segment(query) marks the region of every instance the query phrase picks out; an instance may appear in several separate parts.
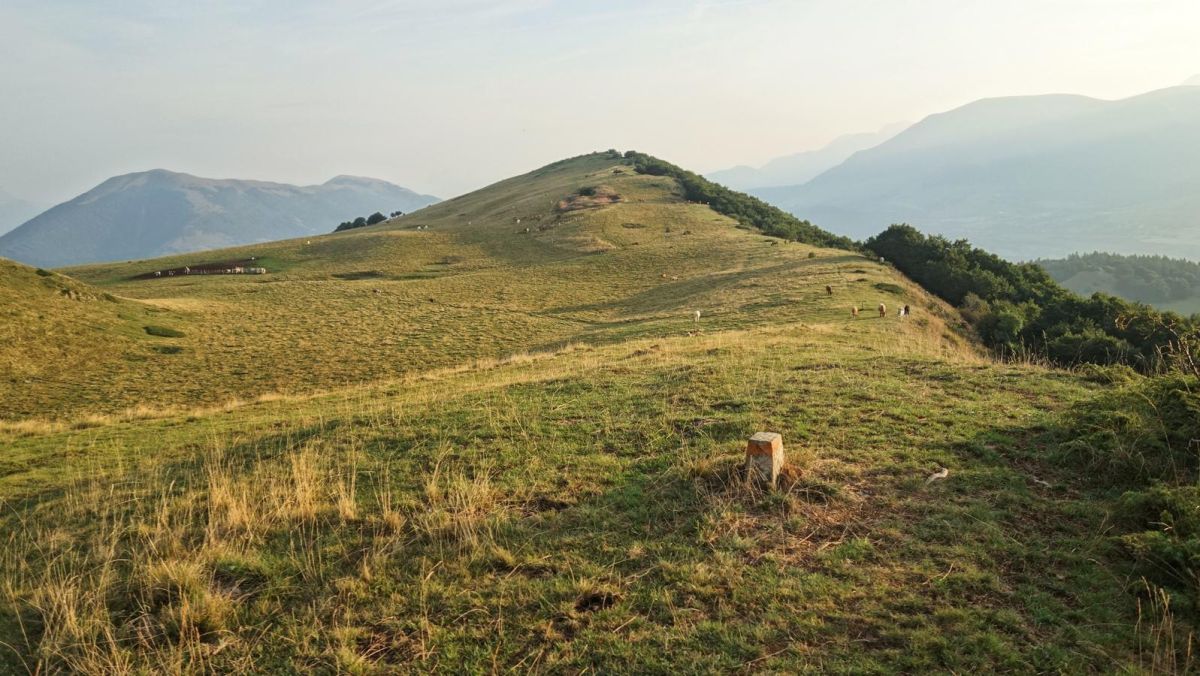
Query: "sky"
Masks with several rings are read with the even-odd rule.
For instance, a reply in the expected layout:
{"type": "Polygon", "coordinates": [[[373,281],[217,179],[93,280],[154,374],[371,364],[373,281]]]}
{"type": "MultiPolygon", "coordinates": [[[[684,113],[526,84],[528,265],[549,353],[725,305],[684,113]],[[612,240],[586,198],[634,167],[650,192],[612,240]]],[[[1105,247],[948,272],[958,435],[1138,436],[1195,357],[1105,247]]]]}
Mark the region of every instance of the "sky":
{"type": "Polygon", "coordinates": [[[160,167],[215,178],[247,178],[313,185],[341,173],[376,177],[447,198],[565,157],[610,148],[642,150],[702,172],[816,148],[838,136],[911,121],[985,97],[1072,92],[1111,100],[1181,83],[1200,72],[1200,2],[1187,0],[611,0],[602,3],[553,0],[121,0],[3,0],[0,11],[0,191],[45,205],[67,200],[113,175],[160,167]]]}

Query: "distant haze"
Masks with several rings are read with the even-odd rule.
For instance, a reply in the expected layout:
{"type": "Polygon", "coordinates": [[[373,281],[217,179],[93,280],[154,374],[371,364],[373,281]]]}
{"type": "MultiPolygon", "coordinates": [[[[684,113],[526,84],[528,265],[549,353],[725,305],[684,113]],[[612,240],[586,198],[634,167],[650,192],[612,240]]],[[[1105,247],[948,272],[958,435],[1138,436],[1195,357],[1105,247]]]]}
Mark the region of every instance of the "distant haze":
{"type": "Polygon", "coordinates": [[[820,148],[776,158],[759,167],[740,166],[709,173],[708,178],[738,190],[747,190],[766,187],[795,185],[807,182],[829,169],[833,168],[859,151],[873,147],[891,138],[909,125],[898,123],[876,132],[845,135],[820,148]]]}
{"type": "Polygon", "coordinates": [[[162,167],[204,176],[254,177],[304,185],[338,174],[370,175],[446,198],[563,157],[607,147],[638,148],[699,171],[765,163],[772,158],[823,146],[838,137],[928,115],[986,96],[1064,92],[1113,99],[1180,83],[1200,70],[1200,4],[1190,0],[929,0],[917,3],[864,0],[617,0],[600,4],[556,0],[262,0],[247,2],[4,0],[0,10],[0,187],[31,202],[57,204],[114,175],[162,167]]]}
{"type": "Polygon", "coordinates": [[[969,240],[1001,255],[1019,259],[1061,256],[1077,251],[1160,254],[1200,258],[1200,88],[1180,85],[1113,102],[1078,96],[1056,95],[987,99],[929,117],[874,148],[864,150],[801,186],[754,189],[758,196],[839,233],[862,238],[878,233],[892,223],[908,222],[921,230],[969,240]]]}

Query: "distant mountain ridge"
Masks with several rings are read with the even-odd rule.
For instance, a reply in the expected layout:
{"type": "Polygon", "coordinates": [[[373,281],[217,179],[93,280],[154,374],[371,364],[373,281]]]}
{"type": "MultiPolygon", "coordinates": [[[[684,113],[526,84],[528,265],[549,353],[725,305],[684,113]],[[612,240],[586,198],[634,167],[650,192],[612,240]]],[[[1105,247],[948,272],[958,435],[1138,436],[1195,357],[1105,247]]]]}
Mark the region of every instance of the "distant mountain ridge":
{"type": "Polygon", "coordinates": [[[1024,259],[1063,256],[1082,249],[1200,257],[1200,87],[1179,86],[1113,102],[1069,94],[985,99],[927,118],[880,145],[860,152],[803,185],[753,190],[756,195],[834,232],[862,238],[898,221],[953,238],[964,238],[1006,257],[1024,259]]]}
{"type": "Polygon", "coordinates": [[[0,235],[5,234],[39,213],[42,209],[29,201],[17,198],[0,189],[0,235]]]}
{"type": "Polygon", "coordinates": [[[706,174],[706,178],[738,190],[746,190],[776,186],[794,185],[806,182],[823,172],[841,163],[858,151],[873,147],[891,138],[908,126],[906,122],[887,126],[879,131],[844,135],[820,148],[773,159],[761,167],[757,168],[743,165],[706,174]]]}
{"type": "Polygon", "coordinates": [[[187,174],[157,169],[113,177],[74,199],[53,207],[0,238],[0,256],[44,267],[54,267],[94,262],[143,258],[325,233],[345,218],[375,211],[412,211],[440,200],[378,179],[340,175],[318,186],[301,186],[254,180],[201,178],[187,174]]]}

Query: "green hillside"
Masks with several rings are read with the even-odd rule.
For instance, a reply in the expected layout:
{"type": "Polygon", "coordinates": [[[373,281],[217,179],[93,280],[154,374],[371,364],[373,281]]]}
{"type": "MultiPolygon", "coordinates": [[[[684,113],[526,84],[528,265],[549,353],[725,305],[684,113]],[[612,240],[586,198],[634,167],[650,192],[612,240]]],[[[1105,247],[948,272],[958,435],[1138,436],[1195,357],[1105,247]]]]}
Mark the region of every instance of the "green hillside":
{"type": "Polygon", "coordinates": [[[1162,256],[1124,255],[1095,252],[1083,255],[1075,254],[1064,259],[1035,261],[1056,280],[1071,290],[1084,295],[1100,292],[1150,304],[1161,309],[1174,311],[1186,315],[1200,313],[1200,263],[1162,256]]]}
{"type": "Polygon", "coordinates": [[[161,307],[128,301],[66,276],[0,259],[0,402],[0,420],[56,407],[67,411],[77,399],[80,388],[110,388],[118,378],[121,387],[130,390],[151,388],[146,371],[137,365],[160,362],[166,343],[148,334],[144,327],[177,322],[175,314],[161,307]]]}
{"type": "MultiPolygon", "coordinates": [[[[1149,402],[1148,380],[1119,369],[1062,370],[989,360],[957,313],[876,258],[769,237],[692,200],[674,176],[637,173],[630,159],[599,153],[557,163],[386,223],[321,237],[160,260],[73,269],[47,279],[93,294],[86,335],[54,342],[64,351],[94,345],[88,369],[6,384],[0,435],[4,546],[0,555],[0,670],[97,673],[696,672],[893,672],[1177,670],[1185,665],[1189,606],[1144,583],[1115,526],[1126,484],[1097,476],[1158,477],[1155,419],[1122,397],[1149,402]],[[789,467],[775,492],[747,487],[739,470],[746,437],[765,429],[783,434],[789,467]],[[265,275],[152,275],[253,258],[265,275]],[[1104,411],[1125,410],[1119,429],[1104,411]]],[[[20,268],[23,331],[48,331],[71,315],[30,295],[44,280],[20,268]]]]}
{"type": "Polygon", "coordinates": [[[844,251],[819,250],[753,234],[702,205],[685,203],[672,178],[637,175],[624,161],[598,154],[556,164],[383,224],[322,237],[125,264],[70,269],[65,272],[103,290],[172,313],[161,321],[184,335],[159,341],[177,352],[147,355],[133,375],[120,363],[98,365],[86,383],[28,383],[17,391],[0,393],[14,403],[8,416],[62,417],[79,410],[118,413],[131,406],[209,407],[268,394],[296,394],[354,385],[518,353],[542,351],[577,342],[593,344],[690,330],[692,311],[701,310],[708,330],[754,323],[845,319],[852,303],[873,308],[879,301],[930,303],[910,284],[900,296],[874,288],[877,283],[895,281],[891,271],[844,251]],[[265,275],[167,276],[135,279],[149,272],[253,258],[269,272],[265,275]],[[617,203],[587,208],[577,190],[597,187],[616,191],[617,203]],[[835,298],[822,295],[827,283],[839,287],[835,298]]]}

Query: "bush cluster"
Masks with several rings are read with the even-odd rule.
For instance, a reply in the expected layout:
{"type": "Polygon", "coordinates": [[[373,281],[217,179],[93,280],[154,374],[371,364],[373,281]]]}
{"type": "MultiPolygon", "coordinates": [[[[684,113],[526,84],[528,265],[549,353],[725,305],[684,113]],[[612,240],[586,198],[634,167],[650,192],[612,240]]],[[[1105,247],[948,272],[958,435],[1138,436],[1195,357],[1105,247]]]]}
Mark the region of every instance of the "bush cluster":
{"type": "Polygon", "coordinates": [[[334,232],[339,232],[364,227],[382,222],[391,217],[394,218],[404,214],[399,211],[391,212],[391,216],[385,216],[380,212],[376,212],[366,217],[359,217],[351,221],[347,221],[343,222],[336,227],[334,232]]]}
{"type": "Polygon", "coordinates": [[[1043,357],[1058,365],[1101,364],[1126,364],[1148,374],[1162,370],[1179,334],[1196,331],[1196,322],[1172,313],[1163,313],[1145,305],[1098,293],[1086,299],[1057,284],[1043,268],[1035,264],[1015,264],[970,245],[966,240],[951,241],[939,236],[926,236],[909,225],[894,225],[866,242],[865,246],[936,295],[960,308],[965,318],[974,325],[984,343],[1004,355],[1043,357]]]}

